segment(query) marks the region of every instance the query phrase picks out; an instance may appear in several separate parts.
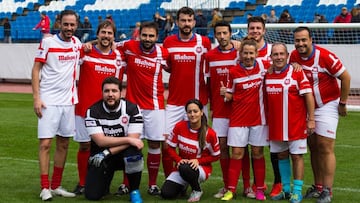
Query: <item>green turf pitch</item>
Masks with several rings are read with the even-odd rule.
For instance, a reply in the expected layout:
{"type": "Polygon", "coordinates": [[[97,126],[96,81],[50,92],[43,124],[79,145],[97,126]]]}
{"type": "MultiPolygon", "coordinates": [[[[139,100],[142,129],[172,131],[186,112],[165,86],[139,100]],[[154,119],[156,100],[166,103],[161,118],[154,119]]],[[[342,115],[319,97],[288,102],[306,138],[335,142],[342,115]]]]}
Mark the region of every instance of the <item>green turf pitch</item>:
{"type": "MultiPolygon", "coordinates": [[[[0,93],[0,178],[1,182],[0,193],[0,203],[35,202],[41,202],[39,197],[40,189],[39,171],[38,164],[38,141],[36,133],[37,127],[37,120],[33,111],[32,94],[20,94],[0,93]]],[[[360,162],[357,158],[360,153],[360,112],[350,112],[346,118],[341,118],[339,125],[336,145],[337,167],[333,192],[334,196],[333,202],[343,203],[360,202],[360,162]]],[[[76,157],[78,144],[72,140],[69,149],[67,162],[63,176],[62,186],[70,191],[75,187],[77,180],[76,157]]],[[[213,173],[209,180],[201,186],[205,192],[200,202],[222,202],[212,197],[222,185],[219,163],[215,163],[213,173]]],[[[141,190],[144,202],[186,202],[186,198],[172,201],[167,201],[160,198],[151,196],[146,193],[148,175],[146,167],[142,179],[141,190]]],[[[303,192],[304,194],[307,187],[312,184],[312,176],[310,168],[309,156],[305,155],[305,176],[303,192]]],[[[267,170],[266,177],[266,183],[270,189],[273,180],[268,149],[266,149],[267,170]]],[[[54,197],[52,202],[89,202],[82,196],[71,198],[54,197]]],[[[120,197],[110,195],[100,202],[128,202],[128,196],[120,197]]],[[[115,192],[122,179],[122,173],[116,172],[111,188],[111,193],[115,192]]],[[[231,202],[257,202],[254,200],[246,199],[239,195],[236,200],[231,202]]],[[[158,182],[160,187],[164,179],[162,171],[160,171],[158,182]]],[[[238,193],[241,194],[242,190],[242,182],[240,181],[238,185],[238,193]]],[[[315,202],[315,200],[305,200],[302,202],[315,202]]],[[[273,201],[267,200],[267,202],[280,202],[278,201],[273,201]]]]}

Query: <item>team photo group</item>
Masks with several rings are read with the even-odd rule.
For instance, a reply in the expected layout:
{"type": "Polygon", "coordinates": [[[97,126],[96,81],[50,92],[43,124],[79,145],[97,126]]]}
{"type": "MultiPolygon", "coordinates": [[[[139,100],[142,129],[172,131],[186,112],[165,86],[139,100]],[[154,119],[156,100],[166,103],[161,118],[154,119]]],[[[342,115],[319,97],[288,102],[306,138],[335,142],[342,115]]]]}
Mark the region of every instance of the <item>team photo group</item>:
{"type": "Polygon", "coordinates": [[[318,203],[330,203],[333,197],[332,190],[336,165],[334,149],[339,116],[347,116],[346,104],[350,89],[350,75],[336,54],[313,43],[312,32],[308,27],[300,26],[293,30],[294,49],[290,54],[286,44],[279,42],[267,43],[264,38],[266,32],[264,19],[258,15],[248,18],[247,35],[242,41],[232,40],[232,29],[230,23],[220,20],[212,26],[216,47],[208,37],[197,34],[194,29],[196,23],[194,9],[182,6],[176,13],[178,32],[165,38],[163,44],[158,44],[159,25],[152,21],[143,21],[140,26],[138,39],[115,41],[116,27],[112,21],[104,20],[97,27],[95,41],[83,43],[74,35],[77,28],[78,14],[73,10],[63,10],[59,16],[61,26],[59,32],[51,36],[44,36],[39,45],[32,70],[33,107],[38,120],[37,136],[39,141],[40,198],[44,201],[52,200],[56,196],[72,198],[82,194],[87,200],[100,200],[109,194],[115,172],[120,170],[123,177],[115,195],[128,195],[132,203],[145,203],[139,188],[141,183],[148,185],[147,194],[167,199],[186,198],[186,202],[198,202],[206,191],[202,187],[202,183],[209,179],[215,162],[219,162],[222,174],[222,183],[213,187],[220,188],[213,198],[228,201],[244,198],[260,200],[286,200],[292,203],[300,203],[305,198],[311,198],[318,203]],[[70,140],[78,141],[77,164],[78,179],[75,189],[70,192],[61,186],[70,140]],[[313,182],[307,184],[312,186],[303,190],[304,180],[304,155],[309,151],[313,182]],[[266,168],[272,168],[273,183],[269,187],[265,184],[266,168]],[[163,70],[170,74],[166,87],[163,81],[163,70]],[[165,178],[161,183],[158,178],[161,165],[165,178]],[[147,169],[148,181],[142,180],[143,169],[147,169]],[[54,157],[50,157],[52,142],[55,142],[54,157]],[[239,180],[243,184],[242,191],[238,185],[239,180]]]}

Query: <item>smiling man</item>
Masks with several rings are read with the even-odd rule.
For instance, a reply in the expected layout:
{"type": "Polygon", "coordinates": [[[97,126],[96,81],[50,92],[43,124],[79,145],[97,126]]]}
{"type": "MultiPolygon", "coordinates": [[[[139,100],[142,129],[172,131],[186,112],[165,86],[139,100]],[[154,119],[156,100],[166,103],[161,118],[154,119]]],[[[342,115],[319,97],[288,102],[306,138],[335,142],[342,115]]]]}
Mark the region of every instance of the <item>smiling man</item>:
{"type": "Polygon", "coordinates": [[[314,177],[314,184],[306,193],[305,198],[318,198],[316,203],[330,203],[332,196],[332,189],[336,166],[336,159],[334,151],[335,145],[336,133],[339,116],[347,116],[346,104],[350,89],[350,84],[351,76],[339,58],[333,53],[328,50],[313,44],[312,33],[308,27],[297,27],[294,31],[294,42],[296,50],[293,50],[290,56],[290,63],[296,62],[301,65],[312,86],[315,99],[315,123],[316,125],[314,134],[308,137],[308,143],[311,154],[311,164],[314,177]],[[340,88],[337,80],[340,80],[340,88]]]}
{"type": "Polygon", "coordinates": [[[284,191],[272,199],[278,200],[290,198],[290,203],[300,203],[302,200],[302,191],[304,172],[304,165],[303,154],[307,153],[306,137],[312,134],[315,127],[314,112],[314,99],[312,93],[311,86],[309,81],[302,70],[296,72],[293,66],[286,62],[289,56],[286,45],[282,43],[273,43],[271,56],[273,63],[274,69],[271,74],[268,72],[265,77],[265,92],[268,109],[267,113],[269,129],[270,151],[278,154],[279,160],[279,168],[284,191]],[[290,183],[291,177],[291,169],[289,156],[291,156],[293,168],[293,189],[292,192],[290,183]]]}
{"type": "Polygon", "coordinates": [[[127,65],[126,69],[127,79],[126,99],[139,105],[144,118],[144,137],[148,143],[147,166],[149,174],[148,189],[148,193],[151,195],[160,195],[160,190],[157,184],[157,179],[161,158],[161,144],[165,139],[164,135],[165,131],[165,111],[164,88],[162,77],[162,70],[167,68],[167,61],[168,53],[166,49],[156,44],[159,36],[159,32],[157,24],[154,22],[142,22],[140,26],[140,41],[136,40],[131,40],[119,43],[118,49],[123,51],[125,55],[127,65]]]}
{"type": "Polygon", "coordinates": [[[97,31],[97,41],[90,51],[86,52],[82,48],[80,56],[80,73],[78,85],[78,92],[79,102],[75,108],[75,113],[76,133],[74,137],[74,141],[79,142],[79,150],[77,154],[77,158],[79,181],[74,191],[73,192],[78,195],[82,194],[84,191],[85,181],[88,165],[88,159],[90,155],[90,137],[86,132],[84,120],[86,111],[92,104],[101,99],[102,95],[101,88],[102,81],[107,77],[112,76],[118,77],[121,82],[124,70],[123,65],[123,55],[118,50],[112,51],[111,47],[115,37],[116,29],[115,25],[110,21],[106,20],[99,24],[97,31]]]}
{"type": "Polygon", "coordinates": [[[74,113],[75,105],[78,101],[75,81],[76,69],[78,65],[81,43],[79,39],[73,36],[77,26],[77,14],[71,10],[65,10],[60,13],[60,22],[61,24],[60,33],[50,37],[44,38],[40,44],[35,60],[32,71],[32,85],[35,114],[38,118],[39,159],[41,186],[40,198],[45,201],[52,199],[52,195],[57,195],[67,197],[75,197],[75,194],[68,192],[61,187],[62,176],[66,159],[69,142],[69,138],[73,136],[75,132],[75,115],[74,113]],[[49,179],[50,153],[51,144],[54,137],[56,137],[56,149],[54,157],[54,166],[51,185],[49,179]]]}

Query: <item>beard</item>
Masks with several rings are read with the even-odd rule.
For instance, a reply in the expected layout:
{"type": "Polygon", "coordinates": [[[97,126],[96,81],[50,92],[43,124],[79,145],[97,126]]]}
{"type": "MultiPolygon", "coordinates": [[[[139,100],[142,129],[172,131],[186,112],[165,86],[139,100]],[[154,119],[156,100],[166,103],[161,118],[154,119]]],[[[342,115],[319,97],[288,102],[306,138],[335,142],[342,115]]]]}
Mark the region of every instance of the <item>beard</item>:
{"type": "Polygon", "coordinates": [[[180,29],[180,33],[183,35],[189,36],[192,32],[192,31],[191,27],[185,26],[187,27],[183,27],[185,28],[180,29]],[[185,29],[189,29],[189,31],[185,31],[185,29]]]}
{"type": "Polygon", "coordinates": [[[112,111],[116,110],[119,106],[120,102],[120,100],[116,100],[114,104],[109,104],[107,101],[105,102],[104,103],[106,107],[107,108],[111,111],[112,111]]]}

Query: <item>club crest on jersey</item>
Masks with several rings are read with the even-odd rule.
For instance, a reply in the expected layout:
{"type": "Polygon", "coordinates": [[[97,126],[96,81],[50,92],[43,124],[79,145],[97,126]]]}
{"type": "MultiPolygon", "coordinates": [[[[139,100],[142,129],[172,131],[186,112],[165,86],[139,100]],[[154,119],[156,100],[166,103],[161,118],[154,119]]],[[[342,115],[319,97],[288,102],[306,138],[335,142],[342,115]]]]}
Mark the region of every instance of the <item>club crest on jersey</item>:
{"type": "Polygon", "coordinates": [[[290,83],[290,79],[285,79],[284,83],[285,85],[289,85],[290,83]]]}
{"type": "Polygon", "coordinates": [[[313,67],[312,70],[312,72],[318,72],[318,67],[313,67]]]}
{"type": "Polygon", "coordinates": [[[121,60],[117,59],[119,60],[116,60],[116,64],[117,66],[121,66],[121,60]]]}
{"type": "Polygon", "coordinates": [[[128,122],[128,118],[124,116],[121,118],[121,122],[124,124],[127,124],[128,122]]]}
{"type": "Polygon", "coordinates": [[[198,53],[202,53],[203,52],[203,48],[200,46],[198,47],[196,47],[196,52],[198,53]]]}

